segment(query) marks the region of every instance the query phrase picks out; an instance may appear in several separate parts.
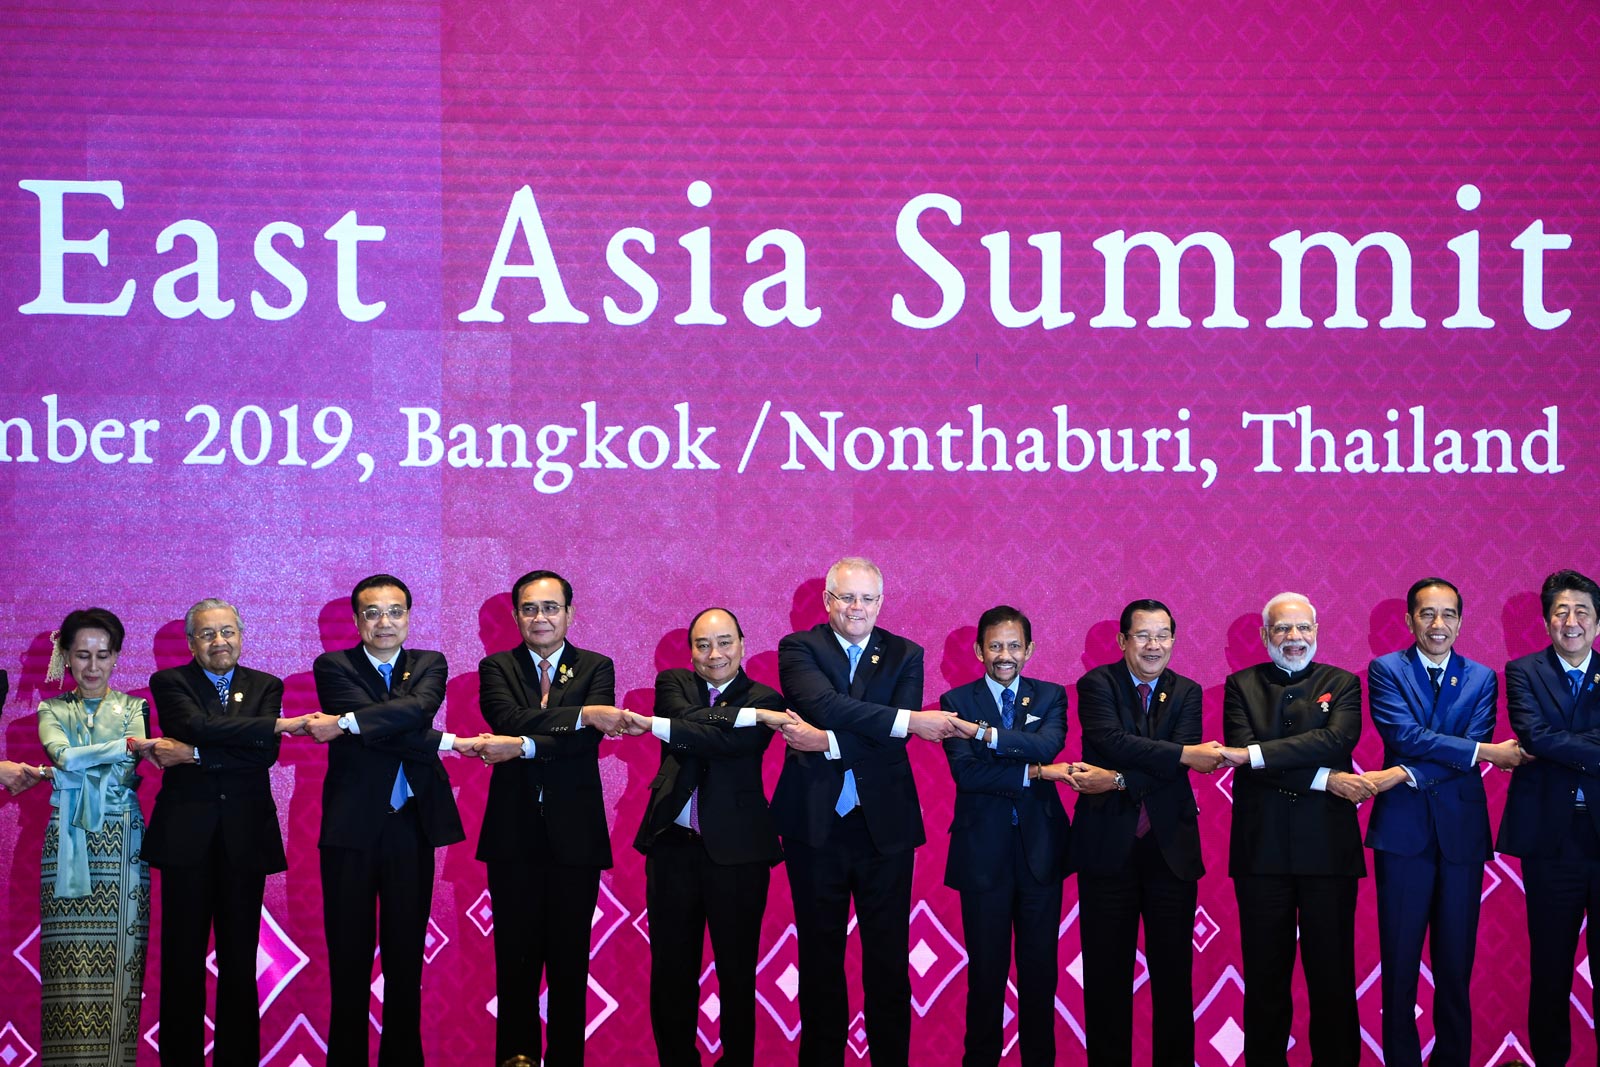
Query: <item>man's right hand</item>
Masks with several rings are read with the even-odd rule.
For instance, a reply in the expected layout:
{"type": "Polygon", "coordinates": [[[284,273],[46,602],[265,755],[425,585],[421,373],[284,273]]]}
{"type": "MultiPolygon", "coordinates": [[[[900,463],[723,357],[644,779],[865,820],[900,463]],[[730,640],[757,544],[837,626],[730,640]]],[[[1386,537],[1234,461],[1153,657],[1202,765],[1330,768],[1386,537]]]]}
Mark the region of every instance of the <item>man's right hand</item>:
{"type": "Polygon", "coordinates": [[[952,721],[954,717],[949,713],[941,711],[914,711],[909,712],[908,725],[908,733],[928,741],[938,742],[947,738],[961,735],[959,730],[952,721]]]}
{"type": "Polygon", "coordinates": [[[1479,743],[1478,758],[1500,769],[1512,769],[1525,762],[1532,761],[1535,757],[1521,749],[1519,742],[1515,737],[1495,744],[1479,743]]]}
{"type": "Polygon", "coordinates": [[[779,730],[792,723],[801,721],[797,713],[791,710],[777,711],[766,709],[753,709],[759,725],[775,730],[779,730]]]}
{"type": "Polygon", "coordinates": [[[1209,774],[1213,772],[1226,761],[1223,746],[1216,741],[1184,746],[1180,762],[1185,766],[1200,773],[1209,774]]]}
{"type": "Polygon", "coordinates": [[[344,733],[338,722],[338,717],[321,712],[317,712],[305,718],[304,732],[310,735],[319,743],[326,743],[340,736],[344,733]]]}
{"type": "Polygon", "coordinates": [[[624,709],[615,706],[593,705],[585,705],[581,711],[582,722],[584,726],[593,728],[607,735],[617,736],[624,724],[627,713],[624,709]]]}
{"type": "Polygon", "coordinates": [[[1326,791],[1349,801],[1358,806],[1366,800],[1371,798],[1378,791],[1373,782],[1361,775],[1339,771],[1332,771],[1326,779],[1326,791]]]}

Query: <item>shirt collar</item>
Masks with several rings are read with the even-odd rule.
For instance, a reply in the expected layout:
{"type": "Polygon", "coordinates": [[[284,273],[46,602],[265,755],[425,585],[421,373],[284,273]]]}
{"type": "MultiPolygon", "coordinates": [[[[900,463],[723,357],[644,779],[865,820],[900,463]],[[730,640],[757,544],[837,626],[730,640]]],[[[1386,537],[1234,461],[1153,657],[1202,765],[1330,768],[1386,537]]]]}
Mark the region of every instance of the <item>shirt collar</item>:
{"type": "Polygon", "coordinates": [[[399,656],[404,648],[397,648],[393,656],[386,661],[375,657],[363,642],[361,647],[363,652],[375,670],[382,674],[380,664],[387,663],[391,665],[397,662],[399,656]]]}

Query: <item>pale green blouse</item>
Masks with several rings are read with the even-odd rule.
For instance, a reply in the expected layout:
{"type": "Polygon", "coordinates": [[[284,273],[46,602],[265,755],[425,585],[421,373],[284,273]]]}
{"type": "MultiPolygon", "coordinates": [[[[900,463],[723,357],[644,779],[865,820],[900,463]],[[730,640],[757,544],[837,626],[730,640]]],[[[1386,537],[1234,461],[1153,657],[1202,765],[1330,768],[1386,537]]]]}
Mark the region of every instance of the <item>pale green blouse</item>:
{"type": "Polygon", "coordinates": [[[147,703],[142,699],[111,689],[103,699],[86,701],[75,691],[40,703],[38,725],[40,740],[55,767],[51,799],[58,836],[55,895],[63,899],[87,896],[91,890],[86,842],[88,833],[102,830],[107,813],[119,815],[137,806],[138,759],[127,750],[127,738],[146,738],[147,703]]]}

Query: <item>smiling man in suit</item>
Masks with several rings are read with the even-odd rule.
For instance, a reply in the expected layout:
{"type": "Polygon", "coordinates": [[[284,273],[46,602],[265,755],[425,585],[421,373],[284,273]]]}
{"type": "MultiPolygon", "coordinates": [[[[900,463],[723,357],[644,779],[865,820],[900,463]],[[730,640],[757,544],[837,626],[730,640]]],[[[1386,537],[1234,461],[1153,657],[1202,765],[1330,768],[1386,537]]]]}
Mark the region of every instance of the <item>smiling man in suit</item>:
{"type": "Polygon", "coordinates": [[[838,1067],[843,1063],[848,1019],[845,950],[850,904],[854,901],[861,939],[865,1023],[874,1067],[906,1067],[909,1059],[910,997],[908,937],[914,850],[926,837],[905,743],[910,735],[937,742],[956,734],[951,715],[922,711],[923,651],[919,645],[875,626],[885,596],[881,571],[868,559],[847,556],[829,568],[823,593],[828,622],[783,638],[779,645],[780,686],[799,720],[782,728],[789,751],[771,804],[783,842],[794,904],[799,957],[799,996],[802,1027],[799,1054],[800,1067],[838,1067]]]}
{"type": "Polygon", "coordinates": [[[1195,797],[1188,772],[1212,773],[1225,759],[1220,743],[1201,743],[1201,686],[1169,669],[1177,629],[1169,607],[1154,599],[1129,602],[1120,615],[1117,641],[1124,657],[1091,670],[1077,683],[1085,765],[1074,770],[1070,782],[1082,795],[1075,808],[1074,865],[1078,871],[1087,1047],[1090,1062],[1108,1067],[1131,1064],[1132,994],[1139,926],[1142,918],[1152,998],[1152,1063],[1157,1067],[1194,1064],[1192,941],[1199,878],[1204,874],[1195,797]]]}
{"type": "Polygon", "coordinates": [[[205,1061],[206,956],[214,928],[217,974],[213,1061],[216,1067],[254,1065],[260,1061],[260,1026],[256,966],[265,877],[287,867],[269,773],[279,754],[279,735],[302,729],[306,718],[281,718],[283,683],[277,677],[240,665],[244,625],[232,604],[215,598],[198,601],[185,615],[184,626],[193,659],[183,666],[157,671],[149,681],[161,737],[142,744],[149,758],[165,769],[141,853],[161,874],[160,1061],[166,1067],[201,1067],[205,1061]]]}
{"type": "Polygon", "coordinates": [[[1372,720],[1384,742],[1384,768],[1366,774],[1378,788],[1366,838],[1374,858],[1382,968],[1384,1062],[1392,1067],[1420,1067],[1422,1055],[1414,1011],[1425,938],[1430,946],[1435,1042],[1429,1061],[1439,1067],[1468,1067],[1471,1042],[1470,980],[1475,952],[1484,863],[1493,856],[1486,797],[1478,761],[1504,768],[1517,767],[1524,759],[1515,738],[1492,745],[1499,686],[1495,672],[1452,651],[1461,629],[1462,600],[1455,586],[1441,577],[1419,579],[1408,591],[1406,622],[1415,640],[1411,647],[1374,659],[1369,668],[1369,701],[1372,720]]]}
{"type": "Polygon", "coordinates": [[[465,838],[440,751],[472,751],[472,742],[433,729],[433,719],[444,701],[448,667],[442,653],[406,647],[413,596],[403,582],[390,574],[377,574],[361,580],[352,591],[351,604],[361,643],[352,649],[323,653],[312,666],[321,711],[307,720],[306,731],[329,747],[320,840],[325,935],[328,946],[331,1004],[327,1065],[352,1067],[368,1064],[368,1006],[375,944],[380,949],[384,986],[383,1024],[377,1061],[380,1067],[422,1065],[421,1000],[423,953],[432,898],[436,849],[465,838]]]}
{"type": "Polygon", "coordinates": [[[523,640],[516,648],[489,656],[480,663],[480,708],[495,735],[480,742],[480,756],[494,765],[476,858],[486,863],[493,910],[497,998],[496,1063],[520,1054],[549,1067],[577,1067],[583,1063],[590,936],[601,872],[613,863],[597,755],[602,736],[617,734],[626,723],[626,713],[615,706],[615,671],[609,657],[578,648],[566,639],[574,614],[572,584],[551,570],[535,570],[520,577],[512,586],[513,611],[523,640]],[[548,983],[548,1046],[542,1049],[539,996],[541,976],[548,983]]]}
{"type": "Polygon", "coordinates": [[[782,695],[743,673],[744,634],[731,610],[710,607],[693,617],[688,633],[692,670],[671,667],[657,675],[653,717],[628,714],[630,733],[651,733],[661,741],[661,764],[633,847],[646,855],[646,889],[651,937],[650,1016],[661,1067],[699,1067],[701,1060],[695,1046],[704,938],[708,927],[715,957],[720,1004],[721,1067],[754,1067],[755,973],[772,866],[782,860],[782,851],[763,788],[762,760],[773,733],[762,720],[784,722],[782,695]]]}
{"type": "Polygon", "coordinates": [[[979,618],[974,649],[985,670],[982,678],[944,693],[939,707],[963,720],[963,735],[943,742],[957,792],[944,884],[960,892],[964,941],[969,957],[964,1067],[994,1067],[1001,1060],[1005,987],[1015,938],[1021,1062],[1025,1067],[1047,1067],[1055,1062],[1054,997],[1058,977],[1057,950],[1064,880],[1069,870],[1069,821],[1055,786],[1037,782],[1041,765],[1050,763],[1062,748],[1066,734],[1066,692],[1060,684],[1022,677],[1022,669],[1034,652],[1030,620],[1015,608],[1003,605],[986,610],[979,618]]]}
{"type": "Polygon", "coordinates": [[[1318,623],[1311,601],[1298,593],[1281,593],[1264,606],[1261,634],[1270,661],[1229,675],[1224,688],[1225,744],[1246,754],[1234,777],[1230,865],[1239,907],[1245,987],[1243,1011],[1246,1067],[1284,1067],[1292,1017],[1291,977],[1298,945],[1307,987],[1312,1055],[1319,1067],[1357,1067],[1360,1050],[1354,962],[1354,921],[1358,881],[1366,872],[1356,807],[1376,790],[1368,780],[1352,772],[1351,755],[1361,731],[1361,682],[1352,672],[1315,662],[1318,623]]]}
{"type": "Polygon", "coordinates": [[[1600,895],[1600,731],[1600,663],[1594,655],[1600,587],[1592,579],[1571,569],[1548,575],[1541,590],[1541,606],[1552,645],[1542,651],[1511,661],[1505,669],[1509,720],[1523,749],[1535,759],[1515,769],[1497,840],[1498,851],[1522,858],[1529,939],[1529,1033],[1533,1057],[1538,1063],[1565,1064],[1572,1053],[1570,998],[1578,938],[1588,912],[1587,945],[1591,960],[1600,958],[1600,929],[1591,905],[1600,895]]]}

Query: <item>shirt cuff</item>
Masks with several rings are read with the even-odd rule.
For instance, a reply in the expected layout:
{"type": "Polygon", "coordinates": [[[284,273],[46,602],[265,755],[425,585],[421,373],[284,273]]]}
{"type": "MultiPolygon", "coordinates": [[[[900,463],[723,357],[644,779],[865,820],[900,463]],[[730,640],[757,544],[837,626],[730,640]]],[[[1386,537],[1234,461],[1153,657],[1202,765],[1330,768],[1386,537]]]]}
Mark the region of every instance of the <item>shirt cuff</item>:
{"type": "Polygon", "coordinates": [[[671,720],[665,717],[652,717],[650,721],[652,734],[662,742],[670,742],[671,720]]]}
{"type": "Polygon", "coordinates": [[[735,728],[742,728],[760,725],[755,708],[743,708],[738,711],[734,724],[735,728]]]}
{"type": "Polygon", "coordinates": [[[999,737],[998,728],[991,726],[989,732],[992,739],[986,742],[987,747],[992,750],[998,751],[998,747],[999,737]]]}
{"type": "Polygon", "coordinates": [[[1467,769],[1471,769],[1475,767],[1477,763],[1482,760],[1482,742],[1475,743],[1471,760],[1467,769]]]}
{"type": "Polygon", "coordinates": [[[1414,789],[1419,788],[1417,781],[1412,770],[1408,767],[1401,765],[1400,767],[1405,773],[1407,777],[1407,784],[1414,789]]]}
{"type": "Polygon", "coordinates": [[[1265,761],[1259,744],[1249,744],[1247,749],[1252,769],[1260,770],[1265,768],[1265,761]]]}
{"type": "Polygon", "coordinates": [[[832,730],[825,731],[828,743],[828,748],[824,756],[830,760],[836,760],[840,758],[840,752],[835,734],[832,730]]]}
{"type": "Polygon", "coordinates": [[[196,747],[192,747],[192,760],[195,764],[199,764],[201,760],[200,750],[196,747]]]}
{"type": "Polygon", "coordinates": [[[456,739],[456,735],[449,732],[442,733],[440,742],[438,746],[438,751],[442,752],[451,751],[456,739]]]}
{"type": "Polygon", "coordinates": [[[909,732],[909,717],[911,713],[909,709],[901,709],[897,711],[890,737],[897,738],[905,738],[909,732]]]}
{"type": "Polygon", "coordinates": [[[1331,768],[1319,768],[1313,778],[1310,787],[1313,791],[1325,791],[1327,787],[1327,780],[1331,772],[1331,768]]]}
{"type": "Polygon", "coordinates": [[[1023,788],[1031,788],[1031,779],[1029,775],[1029,766],[1025,764],[1022,769],[1023,773],[1023,788]]]}
{"type": "Polygon", "coordinates": [[[521,739],[522,745],[522,758],[529,759],[536,757],[536,742],[530,737],[524,735],[521,739]]]}

